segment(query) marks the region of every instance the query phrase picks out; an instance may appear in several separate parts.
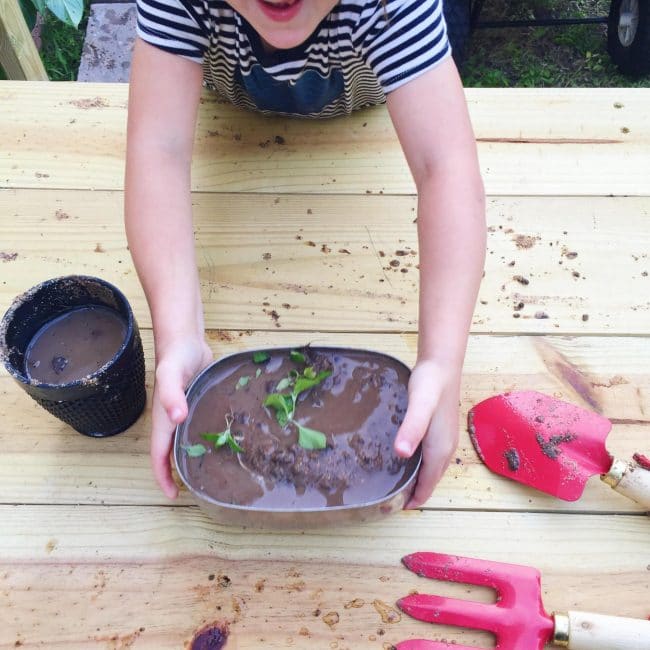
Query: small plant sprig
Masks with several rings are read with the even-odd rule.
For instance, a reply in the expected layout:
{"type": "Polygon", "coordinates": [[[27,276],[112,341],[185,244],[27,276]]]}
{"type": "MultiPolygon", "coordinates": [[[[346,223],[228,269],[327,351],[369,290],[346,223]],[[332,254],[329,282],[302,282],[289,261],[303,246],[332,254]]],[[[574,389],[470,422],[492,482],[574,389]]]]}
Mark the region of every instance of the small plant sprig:
{"type": "MultiPolygon", "coordinates": [[[[303,426],[294,419],[297,399],[300,394],[319,384],[326,378],[331,375],[331,370],[327,370],[317,373],[313,367],[307,366],[300,375],[297,370],[293,370],[276,385],[276,392],[268,394],[263,404],[275,410],[276,418],[280,426],[284,427],[290,422],[296,426],[299,435],[298,444],[305,449],[312,450],[321,450],[327,447],[326,435],[319,431],[303,426]],[[291,388],[291,393],[279,392],[291,388]]],[[[290,353],[290,359],[296,363],[306,363],[306,357],[301,353],[295,350],[290,353]]]]}
{"type": "Polygon", "coordinates": [[[200,435],[205,441],[213,442],[216,449],[227,445],[234,453],[243,453],[244,449],[240,446],[234,438],[231,432],[231,427],[234,420],[233,416],[227,413],[225,417],[226,421],[226,428],[223,432],[217,433],[204,433],[200,435]]]}
{"type": "MultiPolygon", "coordinates": [[[[217,433],[203,433],[200,437],[209,442],[213,442],[216,449],[227,445],[234,453],[244,453],[244,450],[236,441],[231,431],[231,427],[234,419],[231,414],[226,414],[226,428],[223,432],[217,433]]],[[[200,457],[207,453],[207,448],[201,443],[182,447],[190,457],[200,457]]]]}

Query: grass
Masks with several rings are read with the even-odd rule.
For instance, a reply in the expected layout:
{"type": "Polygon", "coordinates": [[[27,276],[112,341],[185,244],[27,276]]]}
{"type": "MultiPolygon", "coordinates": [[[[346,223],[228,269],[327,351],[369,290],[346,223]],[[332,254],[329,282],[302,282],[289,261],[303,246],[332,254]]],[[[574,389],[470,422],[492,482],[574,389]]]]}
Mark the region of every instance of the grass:
{"type": "MultiPolygon", "coordinates": [[[[477,29],[471,36],[462,75],[464,84],[469,87],[650,87],[650,76],[639,79],[632,79],[621,75],[610,59],[606,49],[606,26],[601,24],[588,24],[571,26],[493,29],[477,29]]],[[[503,20],[570,17],[605,16],[609,10],[609,0],[486,0],[480,20],[503,20]]],[[[60,23],[51,15],[47,15],[42,31],[42,57],[50,80],[74,80],[77,76],[90,0],[86,0],[86,8],[80,29],[76,30],[60,23]]]]}
{"type": "MultiPolygon", "coordinates": [[[[470,87],[650,87],[650,76],[634,79],[621,75],[607,53],[606,24],[584,24],[568,26],[491,29],[476,29],[471,36],[462,73],[463,83],[470,87]]],[[[606,0],[486,0],[480,20],[505,20],[607,16],[610,3],[606,0]]]]}
{"type": "Polygon", "coordinates": [[[82,20],[78,29],[65,25],[48,12],[44,18],[41,33],[42,46],[40,54],[50,81],[71,81],[76,80],[82,52],[84,37],[89,11],[89,1],[87,0],[82,20]]]}

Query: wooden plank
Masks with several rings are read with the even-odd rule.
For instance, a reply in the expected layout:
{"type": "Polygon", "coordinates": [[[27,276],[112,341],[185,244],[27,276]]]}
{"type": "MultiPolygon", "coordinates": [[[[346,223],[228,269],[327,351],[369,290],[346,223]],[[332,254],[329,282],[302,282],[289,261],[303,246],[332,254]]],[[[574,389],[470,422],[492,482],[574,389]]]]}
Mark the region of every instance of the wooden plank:
{"type": "Polygon", "coordinates": [[[544,605],[551,611],[573,608],[642,618],[648,616],[648,544],[650,532],[647,518],[536,514],[474,513],[403,513],[376,524],[302,533],[265,533],[217,527],[194,508],[2,507],[3,534],[0,538],[0,599],[5,622],[0,628],[0,647],[13,647],[19,640],[24,647],[178,648],[187,646],[195,631],[207,623],[227,624],[230,634],[228,649],[305,647],[328,649],[385,648],[408,637],[445,638],[452,643],[489,645],[489,635],[422,624],[396,612],[395,601],[413,590],[493,602],[489,591],[421,579],[400,566],[400,558],[409,552],[431,550],[535,566],[542,572],[544,605]]]}
{"type": "Polygon", "coordinates": [[[47,74],[29,30],[25,22],[18,0],[0,0],[0,64],[9,79],[39,81],[48,80],[47,74]]]}
{"type": "MultiPolygon", "coordinates": [[[[470,89],[466,91],[479,148],[482,169],[489,194],[524,195],[647,195],[649,191],[645,172],[650,134],[650,89],[470,89]]],[[[203,191],[239,191],[279,193],[358,193],[413,194],[414,186],[384,106],[359,112],[348,118],[324,121],[276,119],[233,108],[213,95],[205,94],[200,112],[193,172],[193,189],[203,191]]],[[[0,187],[121,189],[123,181],[127,86],[116,84],[55,84],[45,87],[7,82],[0,85],[0,103],[7,118],[0,125],[0,138],[9,152],[0,161],[0,187]]]]}
{"type": "MultiPolygon", "coordinates": [[[[442,509],[494,509],[520,511],[531,510],[578,512],[641,512],[641,507],[608,489],[595,476],[587,486],[583,499],[575,503],[565,503],[491,474],[477,458],[466,431],[466,413],[472,405],[492,395],[514,389],[535,389],[603,413],[615,422],[607,445],[611,453],[628,459],[638,450],[647,453],[650,404],[650,347],[645,339],[629,337],[509,337],[473,336],[470,340],[464,374],[459,422],[460,442],[453,462],[426,507],[442,509]]],[[[98,504],[169,504],[154,483],[149,464],[148,447],[150,410],[127,432],[107,440],[95,440],[77,434],[31,401],[3,369],[0,377],[0,497],[1,503],[98,504]]],[[[342,345],[383,350],[413,365],[417,341],[414,335],[355,334],[236,332],[211,332],[210,342],[217,356],[258,347],[299,345],[311,341],[325,345],[342,345]]],[[[153,360],[151,331],[144,331],[144,340],[148,372],[147,381],[151,389],[153,360]]],[[[184,506],[192,502],[185,491],[177,503],[184,506]]]]}
{"type": "MultiPolygon", "coordinates": [[[[196,193],[194,201],[199,267],[208,328],[240,329],[244,323],[253,329],[412,332],[417,331],[417,238],[414,223],[416,204],[414,197],[298,195],[282,196],[196,193]]],[[[577,197],[492,197],[488,203],[489,238],[486,270],[471,329],[476,332],[603,334],[650,334],[650,258],[649,202],[647,198],[577,197]]],[[[122,194],[118,192],[0,190],[0,250],[3,254],[0,308],[5,309],[16,295],[48,277],[76,273],[94,274],[117,284],[131,300],[141,326],[150,326],[148,309],[127,249],[122,218],[122,194]]]]}

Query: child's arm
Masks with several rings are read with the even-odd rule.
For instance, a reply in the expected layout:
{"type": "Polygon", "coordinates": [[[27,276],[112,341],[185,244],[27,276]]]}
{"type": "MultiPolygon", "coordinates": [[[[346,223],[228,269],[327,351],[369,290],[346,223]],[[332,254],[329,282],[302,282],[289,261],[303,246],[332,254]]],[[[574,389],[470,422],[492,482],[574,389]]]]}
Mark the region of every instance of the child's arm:
{"type": "Polygon", "coordinates": [[[174,427],[187,416],[187,406],[184,394],[185,385],[212,357],[204,339],[203,315],[194,246],[190,192],[190,168],[197,109],[202,86],[202,70],[199,64],[160,50],[138,39],[133,54],[129,102],[125,191],[125,222],[130,251],[149,304],[154,330],[156,369],[152,414],[151,458],[155,477],[167,496],[173,498],[178,493],[171,476],[169,454],[174,427]]]}
{"type": "Polygon", "coordinates": [[[405,419],[398,433],[395,445],[398,455],[410,456],[423,439],[423,463],[413,497],[407,507],[417,507],[428,499],[451,459],[458,442],[458,407],[461,370],[475,302],[483,270],[486,241],[484,192],[478,164],[476,148],[462,87],[452,59],[448,57],[443,63],[388,94],[388,108],[418,189],[418,226],[420,277],[418,358],[409,383],[409,403],[405,419]]]}

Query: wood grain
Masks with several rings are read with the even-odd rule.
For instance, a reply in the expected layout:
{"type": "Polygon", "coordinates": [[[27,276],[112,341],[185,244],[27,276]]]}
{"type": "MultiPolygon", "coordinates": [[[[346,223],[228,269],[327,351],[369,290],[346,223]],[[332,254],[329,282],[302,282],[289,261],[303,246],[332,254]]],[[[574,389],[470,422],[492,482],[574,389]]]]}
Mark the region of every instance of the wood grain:
{"type": "Polygon", "coordinates": [[[44,643],[49,647],[182,648],[205,623],[227,624],[231,633],[227,648],[379,648],[410,637],[445,638],[458,644],[490,643],[487,635],[418,623],[395,610],[395,601],[413,590],[491,602],[490,591],[418,578],[400,565],[400,558],[409,552],[429,550],[534,566],[542,572],[544,605],[550,610],[576,609],[643,618],[648,614],[647,546],[650,533],[647,518],[630,516],[615,518],[573,515],[484,513],[405,513],[372,525],[302,533],[256,532],[216,526],[195,508],[82,507],[0,507],[5,534],[0,539],[0,600],[7,623],[0,628],[0,648],[10,648],[18,639],[28,648],[44,643]],[[612,582],[617,585],[616,597],[612,598],[612,582]]]}
{"type": "MultiPolygon", "coordinates": [[[[650,137],[648,114],[650,89],[467,89],[466,93],[477,139],[482,170],[489,194],[522,195],[648,195],[646,150],[650,137]]],[[[322,121],[276,119],[233,108],[214,95],[205,94],[201,106],[194,159],[193,180],[194,190],[298,193],[359,194],[371,193],[413,194],[414,185],[384,106],[359,112],[348,118],[322,121]]],[[[0,138],[9,153],[0,159],[0,187],[39,187],[81,189],[122,189],[128,86],[117,84],[52,84],[45,87],[8,82],[0,85],[0,104],[6,117],[0,125],[0,138]]]]}
{"type": "Polygon", "coordinates": [[[29,29],[25,22],[19,0],[0,0],[0,64],[9,79],[19,80],[46,81],[48,77],[29,29]]]}
{"type": "MultiPolygon", "coordinates": [[[[650,525],[640,508],[592,478],[581,501],[566,504],[491,474],[478,460],[466,432],[466,410],[479,401],[506,390],[535,389],[601,413],[614,422],[607,449],[623,458],[647,450],[650,419],[649,216],[647,169],[650,134],[649,89],[468,89],[467,94],[488,194],[488,255],[464,370],[459,421],[460,445],[449,469],[425,508],[371,524],[300,532],[264,532],[222,527],[203,516],[184,491],[177,502],[168,502],[154,484],[149,464],[150,407],[129,431],[108,440],[92,440],[70,430],[32,401],[2,368],[0,374],[0,648],[188,649],[192,636],[207,622],[229,626],[228,650],[249,648],[384,649],[407,637],[443,638],[453,643],[490,646],[490,635],[425,625],[395,611],[396,599],[414,590],[495,601],[486,590],[423,580],[399,565],[404,553],[429,550],[537,566],[543,573],[543,602],[549,610],[575,609],[642,618],[648,617],[650,525]]],[[[193,174],[196,239],[209,342],[216,357],[241,350],[312,343],[378,349],[413,364],[417,347],[417,251],[414,186],[384,107],[363,111],[347,119],[313,122],[262,117],[232,108],[206,93],[200,109],[193,174]]],[[[121,218],[127,89],[125,85],[5,83],[0,83],[0,311],[20,292],[49,277],[74,273],[96,274],[120,286],[133,304],[143,335],[151,396],[153,360],[150,320],[126,245],[121,218]]]]}
{"type": "MultiPolygon", "coordinates": [[[[193,198],[198,261],[208,328],[230,329],[301,330],[415,332],[417,328],[418,263],[414,197],[362,196],[287,196],[196,193],[193,198]]],[[[492,197],[488,203],[489,238],[486,267],[472,326],[474,332],[593,334],[650,334],[650,233],[647,227],[650,206],[647,198],[575,197],[492,197]]],[[[6,261],[0,263],[4,281],[0,286],[0,308],[6,308],[17,294],[48,277],[76,273],[100,276],[120,286],[132,303],[141,326],[150,326],[148,310],[127,249],[122,218],[122,194],[117,192],[0,190],[0,248],[6,261]]]]}

